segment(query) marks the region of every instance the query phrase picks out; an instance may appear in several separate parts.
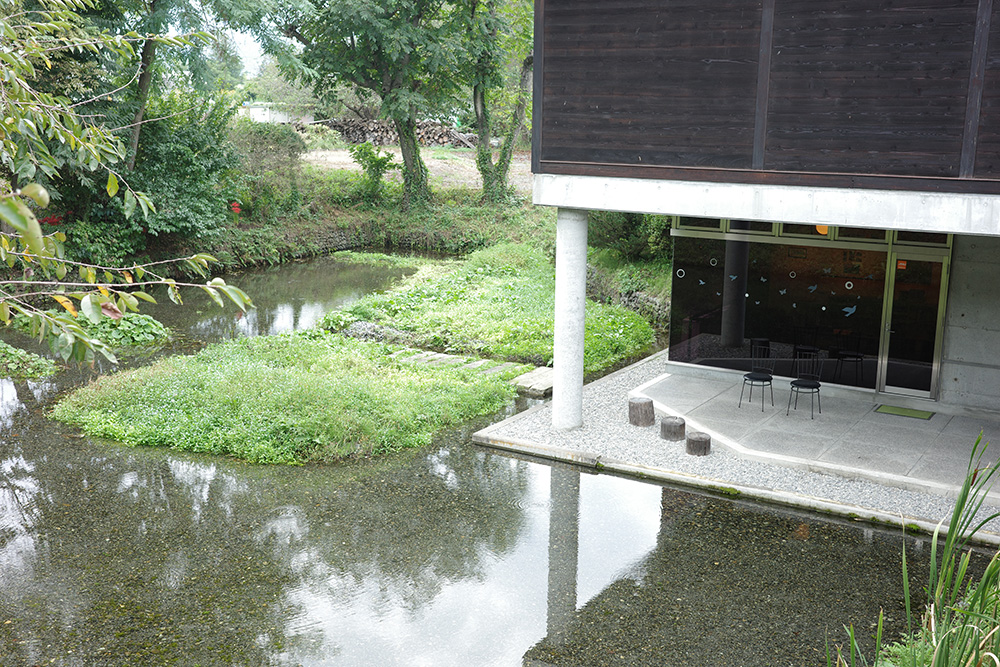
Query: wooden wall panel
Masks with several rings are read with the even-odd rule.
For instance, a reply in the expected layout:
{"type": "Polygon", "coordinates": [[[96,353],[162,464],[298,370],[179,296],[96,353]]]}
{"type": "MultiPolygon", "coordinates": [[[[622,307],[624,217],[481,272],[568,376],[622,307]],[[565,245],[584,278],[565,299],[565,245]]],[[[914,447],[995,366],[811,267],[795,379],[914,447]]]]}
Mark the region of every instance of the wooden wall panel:
{"type": "Polygon", "coordinates": [[[621,0],[537,0],[541,65],[536,73],[535,170],[542,173],[611,175],[674,179],[996,193],[1000,184],[1000,0],[621,0]]]}
{"type": "Polygon", "coordinates": [[[749,168],[753,137],[760,12],[760,0],[740,0],[718,3],[695,0],[660,0],[609,2],[605,0],[544,0],[544,70],[542,78],[541,160],[749,168]]]}
{"type": "Polygon", "coordinates": [[[811,0],[779,0],[776,7],[766,144],[765,169],[799,171],[958,177],[977,3],[958,0],[845,0],[836,3],[811,0]]]}
{"type": "Polygon", "coordinates": [[[975,160],[975,177],[980,178],[1000,178],[1000,2],[994,2],[990,25],[988,51],[981,110],[979,132],[975,160]]]}

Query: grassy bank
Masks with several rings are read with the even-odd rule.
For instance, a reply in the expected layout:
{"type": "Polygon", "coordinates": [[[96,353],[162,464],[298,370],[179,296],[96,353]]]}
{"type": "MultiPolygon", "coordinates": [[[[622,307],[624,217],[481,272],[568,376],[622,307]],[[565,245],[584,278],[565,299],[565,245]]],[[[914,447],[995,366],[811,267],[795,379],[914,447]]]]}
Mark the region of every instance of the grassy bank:
{"type": "Polygon", "coordinates": [[[158,446],[230,456],[258,463],[301,463],[373,455],[401,448],[426,445],[437,430],[504,408],[515,392],[506,379],[511,374],[487,376],[454,368],[411,366],[387,358],[391,348],[316,332],[244,339],[213,345],[196,355],[172,357],[145,367],[104,377],[70,394],[52,412],[55,419],[80,427],[88,435],[111,439],[133,446],[158,446]]]}
{"type": "Polygon", "coordinates": [[[289,259],[327,253],[332,251],[366,247],[429,251],[452,254],[463,254],[501,242],[529,242],[545,250],[555,248],[555,209],[534,206],[524,199],[504,206],[483,205],[478,190],[458,188],[437,191],[431,202],[403,211],[393,184],[387,184],[386,194],[377,201],[366,201],[360,193],[360,175],[349,171],[326,169],[305,165],[292,186],[281,189],[262,183],[256,192],[256,199],[224,229],[209,250],[229,269],[252,265],[280,263],[289,259]]]}
{"type": "MultiPolygon", "coordinates": [[[[322,325],[338,331],[357,320],[372,322],[406,332],[416,346],[451,352],[516,361],[536,365],[551,365],[553,351],[554,267],[544,252],[530,246],[508,243],[473,252],[461,263],[425,266],[406,284],[389,292],[367,296],[344,310],[327,315],[322,325]]],[[[654,342],[654,331],[642,317],[620,306],[587,302],[584,362],[586,373],[599,373],[640,354],[654,342]]]]}

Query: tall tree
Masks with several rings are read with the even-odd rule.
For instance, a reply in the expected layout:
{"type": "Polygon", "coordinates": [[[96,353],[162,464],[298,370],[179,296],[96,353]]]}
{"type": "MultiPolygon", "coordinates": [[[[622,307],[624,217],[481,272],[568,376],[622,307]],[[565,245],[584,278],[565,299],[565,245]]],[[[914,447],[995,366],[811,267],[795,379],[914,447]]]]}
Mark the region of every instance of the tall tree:
{"type": "Polygon", "coordinates": [[[420,154],[416,133],[419,115],[454,103],[459,91],[459,65],[464,57],[463,29],[465,16],[458,4],[444,0],[316,0],[312,12],[300,14],[282,25],[282,32],[302,45],[303,74],[320,95],[334,92],[339,84],[350,83],[381,96],[383,113],[393,122],[398,135],[403,162],[404,204],[409,205],[429,197],[428,172],[420,154]]]}
{"type": "Polygon", "coordinates": [[[533,4],[528,0],[468,0],[468,52],[467,75],[472,89],[473,109],[478,139],[476,164],[483,182],[483,199],[495,203],[506,201],[510,195],[508,176],[514,148],[524,125],[527,108],[530,99],[533,56],[531,48],[532,30],[531,10],[533,4]],[[507,115],[503,140],[495,159],[492,138],[495,127],[494,112],[498,110],[507,115]],[[514,80],[509,82],[511,70],[517,72],[514,80]]]}

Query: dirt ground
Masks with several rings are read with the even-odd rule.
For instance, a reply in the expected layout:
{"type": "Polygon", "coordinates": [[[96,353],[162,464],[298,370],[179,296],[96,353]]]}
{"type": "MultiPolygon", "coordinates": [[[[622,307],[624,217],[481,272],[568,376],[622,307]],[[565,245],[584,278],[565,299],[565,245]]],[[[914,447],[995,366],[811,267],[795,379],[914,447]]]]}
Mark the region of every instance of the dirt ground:
{"type": "MultiPolygon", "coordinates": [[[[476,189],[481,188],[481,179],[475,163],[475,151],[471,149],[431,148],[421,148],[421,154],[429,170],[431,188],[464,187],[476,189]]],[[[352,160],[347,150],[320,150],[309,152],[303,157],[308,163],[323,167],[360,171],[360,167],[352,160]]],[[[519,193],[530,197],[532,190],[532,176],[530,170],[530,153],[526,151],[517,153],[513,156],[508,179],[519,193]]],[[[395,147],[385,147],[384,150],[394,153],[396,163],[401,163],[400,150],[395,147]]],[[[401,180],[398,172],[393,172],[386,177],[397,181],[401,180]]]]}

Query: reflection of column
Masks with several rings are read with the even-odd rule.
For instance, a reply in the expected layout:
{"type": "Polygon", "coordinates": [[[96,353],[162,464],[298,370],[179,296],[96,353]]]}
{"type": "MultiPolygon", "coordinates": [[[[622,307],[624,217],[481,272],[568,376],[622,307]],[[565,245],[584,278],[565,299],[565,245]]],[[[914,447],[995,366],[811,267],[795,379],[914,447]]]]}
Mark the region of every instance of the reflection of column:
{"type": "Polygon", "coordinates": [[[559,208],[557,218],[553,374],[552,423],[556,429],[570,429],[582,426],[582,394],[584,371],[584,333],[586,286],[587,236],[587,211],[559,208]]]}
{"type": "Polygon", "coordinates": [[[580,475],[577,469],[561,466],[552,466],[551,470],[550,497],[548,600],[547,635],[550,642],[557,643],[574,618],[576,609],[579,525],[579,497],[580,475]]]}
{"type": "MultiPolygon", "coordinates": [[[[724,243],[726,247],[723,295],[721,342],[724,347],[741,347],[744,341],[747,280],[749,261],[749,242],[728,240],[724,243]]],[[[730,229],[736,230],[748,228],[748,223],[741,221],[732,221],[730,229]]]]}

